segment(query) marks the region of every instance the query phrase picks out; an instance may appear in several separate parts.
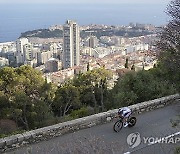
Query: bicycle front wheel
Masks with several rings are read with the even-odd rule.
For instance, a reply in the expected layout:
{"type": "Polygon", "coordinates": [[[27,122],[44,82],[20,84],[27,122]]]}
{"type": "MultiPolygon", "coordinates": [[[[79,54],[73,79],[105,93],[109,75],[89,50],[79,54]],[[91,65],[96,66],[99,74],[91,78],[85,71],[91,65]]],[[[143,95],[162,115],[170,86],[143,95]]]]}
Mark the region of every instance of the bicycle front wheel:
{"type": "Polygon", "coordinates": [[[120,120],[119,120],[114,124],[113,129],[115,132],[119,132],[122,128],[123,126],[123,122],[120,120]]]}

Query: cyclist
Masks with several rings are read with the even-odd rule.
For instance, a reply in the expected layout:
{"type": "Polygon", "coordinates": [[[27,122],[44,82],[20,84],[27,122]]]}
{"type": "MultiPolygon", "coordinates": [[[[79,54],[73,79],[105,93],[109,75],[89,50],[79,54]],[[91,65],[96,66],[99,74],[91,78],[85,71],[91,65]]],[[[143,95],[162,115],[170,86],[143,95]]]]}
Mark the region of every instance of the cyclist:
{"type": "Polygon", "coordinates": [[[122,116],[124,119],[125,120],[124,127],[127,127],[128,125],[128,121],[127,123],[128,118],[132,113],[131,109],[127,107],[122,107],[124,108],[119,108],[118,113],[118,115],[122,116]]]}

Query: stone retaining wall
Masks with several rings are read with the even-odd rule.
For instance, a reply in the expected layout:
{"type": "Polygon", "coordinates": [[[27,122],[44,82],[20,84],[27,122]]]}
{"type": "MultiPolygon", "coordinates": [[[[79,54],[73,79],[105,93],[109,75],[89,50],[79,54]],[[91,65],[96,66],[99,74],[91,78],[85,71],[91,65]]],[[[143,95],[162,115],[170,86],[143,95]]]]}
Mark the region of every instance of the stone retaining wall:
{"type": "MultiPolygon", "coordinates": [[[[111,121],[117,113],[118,109],[114,109],[109,111],[81,118],[70,121],[65,122],[50,126],[34,130],[26,132],[22,134],[19,134],[8,137],[2,138],[0,140],[0,152],[7,151],[7,150],[17,148],[24,145],[38,142],[62,135],[68,133],[78,130],[91,127],[95,125],[106,123],[111,121]]],[[[180,98],[179,94],[168,96],[157,99],[148,101],[133,105],[129,106],[133,111],[135,114],[139,114],[139,113],[156,109],[175,102],[175,100],[180,98]]]]}

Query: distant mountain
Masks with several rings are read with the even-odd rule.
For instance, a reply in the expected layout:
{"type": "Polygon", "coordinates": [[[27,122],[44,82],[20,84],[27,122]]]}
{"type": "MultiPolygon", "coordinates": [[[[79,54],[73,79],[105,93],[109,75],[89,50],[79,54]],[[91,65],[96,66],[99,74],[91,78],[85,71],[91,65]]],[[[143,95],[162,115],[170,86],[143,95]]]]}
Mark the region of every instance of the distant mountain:
{"type": "Polygon", "coordinates": [[[38,30],[29,31],[22,33],[21,34],[20,38],[23,37],[28,37],[26,38],[30,37],[34,37],[45,38],[56,38],[63,37],[63,31],[58,29],[53,30],[45,29],[36,29],[38,30]]]}
{"type": "MultiPolygon", "coordinates": [[[[100,38],[102,36],[114,36],[131,37],[136,37],[146,35],[152,34],[155,33],[147,30],[141,29],[137,29],[131,28],[133,29],[129,29],[123,28],[125,29],[116,30],[118,29],[94,29],[82,30],[80,34],[81,37],[84,38],[88,36],[89,36],[89,31],[93,31],[92,34],[98,38],[100,38]]],[[[58,38],[63,37],[63,31],[58,29],[53,30],[45,29],[36,29],[38,30],[29,31],[22,33],[21,34],[20,38],[23,37],[31,37],[48,38],[58,38]]]]}

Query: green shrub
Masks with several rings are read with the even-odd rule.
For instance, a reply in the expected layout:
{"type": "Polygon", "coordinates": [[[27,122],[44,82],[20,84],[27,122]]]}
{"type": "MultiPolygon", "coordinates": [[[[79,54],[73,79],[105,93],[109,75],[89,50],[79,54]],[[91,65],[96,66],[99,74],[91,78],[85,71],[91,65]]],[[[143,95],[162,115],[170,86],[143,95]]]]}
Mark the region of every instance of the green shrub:
{"type": "Polygon", "coordinates": [[[27,131],[24,130],[19,130],[6,134],[0,134],[0,138],[2,138],[14,135],[19,134],[21,134],[27,131]]]}
{"type": "Polygon", "coordinates": [[[72,111],[70,115],[71,117],[75,118],[79,118],[87,116],[93,114],[93,110],[89,107],[83,107],[77,110],[72,111]]]}
{"type": "Polygon", "coordinates": [[[174,154],[180,154],[180,146],[176,148],[174,154]]]}

